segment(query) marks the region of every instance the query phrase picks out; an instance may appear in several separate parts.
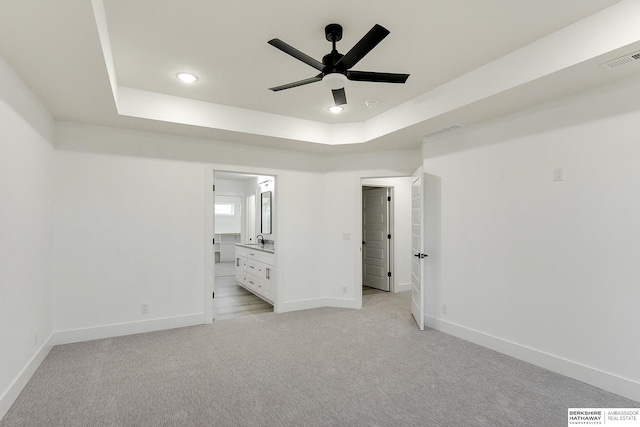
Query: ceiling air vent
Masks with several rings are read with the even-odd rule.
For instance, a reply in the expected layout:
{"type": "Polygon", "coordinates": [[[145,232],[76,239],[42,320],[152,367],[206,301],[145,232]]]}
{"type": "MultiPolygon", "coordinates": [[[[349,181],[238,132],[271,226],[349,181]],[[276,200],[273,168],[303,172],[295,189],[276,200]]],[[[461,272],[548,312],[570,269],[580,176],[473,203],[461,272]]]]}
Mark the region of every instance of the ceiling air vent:
{"type": "Polygon", "coordinates": [[[635,62],[640,60],[640,51],[632,53],[600,65],[603,68],[607,69],[611,69],[615,68],[635,62]]]}
{"type": "Polygon", "coordinates": [[[433,131],[423,135],[423,139],[433,138],[441,135],[445,133],[448,133],[466,126],[459,124],[453,124],[453,125],[433,131]]]}

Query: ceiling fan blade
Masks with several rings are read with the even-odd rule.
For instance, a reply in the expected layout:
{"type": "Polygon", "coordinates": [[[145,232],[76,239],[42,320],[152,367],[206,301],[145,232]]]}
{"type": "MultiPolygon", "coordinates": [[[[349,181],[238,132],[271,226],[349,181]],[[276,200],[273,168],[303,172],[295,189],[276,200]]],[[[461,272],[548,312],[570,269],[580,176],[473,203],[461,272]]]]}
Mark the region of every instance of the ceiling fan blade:
{"type": "Polygon", "coordinates": [[[337,67],[339,65],[345,69],[350,69],[385,38],[390,32],[385,28],[377,24],[351,49],[351,50],[340,59],[336,65],[337,67]]]}
{"type": "Polygon", "coordinates": [[[296,87],[312,83],[323,80],[322,79],[322,74],[317,75],[317,76],[302,80],[282,85],[270,88],[269,89],[275,92],[276,91],[293,88],[296,87]]]}
{"type": "Polygon", "coordinates": [[[318,61],[302,52],[282,41],[276,38],[268,41],[268,43],[282,51],[307,64],[315,68],[320,71],[322,71],[324,67],[324,64],[318,61]]]}
{"type": "Polygon", "coordinates": [[[332,90],[333,96],[335,103],[336,106],[347,104],[346,95],[346,93],[344,88],[339,88],[341,89],[334,89],[332,90]]]}
{"type": "Polygon", "coordinates": [[[363,71],[347,71],[347,79],[355,81],[377,82],[386,83],[405,83],[409,76],[409,74],[390,73],[373,72],[363,71]]]}

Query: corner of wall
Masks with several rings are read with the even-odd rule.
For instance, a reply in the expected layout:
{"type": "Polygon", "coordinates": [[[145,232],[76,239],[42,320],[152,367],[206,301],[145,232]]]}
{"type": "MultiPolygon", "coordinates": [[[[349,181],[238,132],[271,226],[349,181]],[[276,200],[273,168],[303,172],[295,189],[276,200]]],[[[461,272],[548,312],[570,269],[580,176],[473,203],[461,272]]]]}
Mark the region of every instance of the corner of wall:
{"type": "Polygon", "coordinates": [[[27,87],[21,79],[0,56],[0,98],[4,100],[14,111],[53,146],[54,145],[53,134],[55,122],[53,118],[41,102],[27,87]]]}
{"type": "Polygon", "coordinates": [[[310,299],[298,300],[279,303],[278,313],[283,313],[308,309],[325,307],[344,308],[359,309],[359,308],[355,299],[343,298],[314,298],[310,299]]]}
{"type": "Polygon", "coordinates": [[[39,349],[36,352],[23,369],[19,373],[14,380],[0,397],[0,420],[4,417],[18,397],[33,375],[54,346],[54,334],[52,333],[39,349]]]}

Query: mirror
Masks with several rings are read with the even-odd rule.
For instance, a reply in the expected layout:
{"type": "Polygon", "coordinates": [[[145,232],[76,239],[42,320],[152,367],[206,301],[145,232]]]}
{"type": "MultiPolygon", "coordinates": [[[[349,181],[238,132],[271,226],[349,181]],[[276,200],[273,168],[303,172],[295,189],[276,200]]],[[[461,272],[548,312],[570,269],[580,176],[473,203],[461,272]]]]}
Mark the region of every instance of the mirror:
{"type": "Polygon", "coordinates": [[[272,220],[271,216],[272,202],[272,191],[261,192],[261,233],[266,234],[272,234],[272,220]]]}

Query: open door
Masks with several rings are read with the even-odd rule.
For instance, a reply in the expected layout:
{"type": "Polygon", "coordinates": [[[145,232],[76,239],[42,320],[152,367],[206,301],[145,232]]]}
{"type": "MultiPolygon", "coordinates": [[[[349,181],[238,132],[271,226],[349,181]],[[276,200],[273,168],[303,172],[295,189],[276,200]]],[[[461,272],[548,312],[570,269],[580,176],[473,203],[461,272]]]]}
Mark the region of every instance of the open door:
{"type": "Polygon", "coordinates": [[[363,187],[363,267],[363,285],[369,287],[386,291],[390,291],[390,260],[389,256],[390,248],[389,213],[389,189],[385,187],[378,188],[370,187],[363,187]]]}
{"type": "Polygon", "coordinates": [[[424,174],[421,166],[413,175],[412,184],[412,199],[411,222],[412,248],[412,314],[420,330],[424,330],[425,309],[424,298],[424,259],[427,255],[423,253],[424,249],[424,226],[423,222],[424,202],[424,174]]]}

